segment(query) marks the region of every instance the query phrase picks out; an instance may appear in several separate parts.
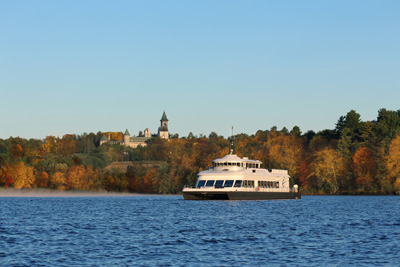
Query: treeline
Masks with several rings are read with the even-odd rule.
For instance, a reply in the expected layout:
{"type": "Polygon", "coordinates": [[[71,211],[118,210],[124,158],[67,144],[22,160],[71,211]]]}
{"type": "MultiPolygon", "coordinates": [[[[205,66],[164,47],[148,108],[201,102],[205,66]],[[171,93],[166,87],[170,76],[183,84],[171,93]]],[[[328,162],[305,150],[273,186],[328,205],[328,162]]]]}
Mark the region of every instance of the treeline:
{"type": "MultiPolygon", "coordinates": [[[[66,135],[61,138],[49,136],[44,140],[13,138],[4,140],[0,139],[0,186],[18,188],[50,188],[58,190],[77,190],[134,192],[172,194],[179,193],[186,184],[193,185],[197,179],[196,174],[212,165],[213,159],[222,157],[228,153],[229,141],[213,132],[208,136],[195,136],[190,133],[188,137],[180,137],[176,134],[168,141],[153,137],[147,147],[130,148],[121,145],[99,144],[103,133],[78,135],[66,135]],[[125,170],[105,168],[114,161],[129,161],[133,163],[125,170]],[[158,164],[147,164],[155,160],[158,164]]],[[[390,194],[400,191],[400,111],[380,109],[376,120],[363,122],[357,112],[353,110],[339,118],[334,129],[317,132],[309,131],[303,134],[296,125],[291,131],[285,128],[279,130],[275,127],[265,131],[259,130],[255,135],[239,134],[233,139],[237,156],[261,160],[266,168],[288,169],[291,176],[291,184],[299,184],[303,193],[314,194],[390,194]]],[[[113,139],[120,140],[122,133],[105,133],[113,139]]]]}

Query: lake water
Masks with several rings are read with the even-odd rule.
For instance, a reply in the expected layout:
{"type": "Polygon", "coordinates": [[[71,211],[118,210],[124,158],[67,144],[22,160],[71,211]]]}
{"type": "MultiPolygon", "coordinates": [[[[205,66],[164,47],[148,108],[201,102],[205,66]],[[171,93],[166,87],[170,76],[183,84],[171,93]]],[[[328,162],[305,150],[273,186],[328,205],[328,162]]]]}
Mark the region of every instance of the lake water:
{"type": "Polygon", "coordinates": [[[299,200],[249,201],[184,201],[181,196],[131,196],[125,197],[55,197],[46,198],[10,197],[0,198],[0,266],[277,266],[319,266],[323,265],[346,266],[400,266],[400,196],[304,196],[299,200]]]}

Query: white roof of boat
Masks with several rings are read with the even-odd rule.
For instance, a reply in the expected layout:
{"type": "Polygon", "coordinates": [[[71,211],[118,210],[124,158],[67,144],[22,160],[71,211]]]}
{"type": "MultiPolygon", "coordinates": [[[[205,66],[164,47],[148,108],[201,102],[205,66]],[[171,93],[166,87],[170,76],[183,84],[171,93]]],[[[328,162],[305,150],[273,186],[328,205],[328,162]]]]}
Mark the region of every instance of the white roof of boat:
{"type": "Polygon", "coordinates": [[[234,154],[231,154],[227,155],[222,158],[216,159],[212,161],[215,162],[247,162],[258,163],[262,163],[262,162],[257,160],[253,160],[247,159],[248,158],[243,159],[234,154]]]}

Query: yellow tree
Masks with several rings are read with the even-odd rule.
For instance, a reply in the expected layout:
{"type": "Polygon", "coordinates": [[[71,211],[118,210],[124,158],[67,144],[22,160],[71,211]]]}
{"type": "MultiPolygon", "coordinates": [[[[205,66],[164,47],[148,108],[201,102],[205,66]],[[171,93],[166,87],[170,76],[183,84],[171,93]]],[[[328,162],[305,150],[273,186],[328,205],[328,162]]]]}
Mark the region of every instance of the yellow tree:
{"type": "Polygon", "coordinates": [[[44,154],[55,153],[57,153],[56,138],[53,136],[47,136],[44,141],[43,148],[44,154]]]}
{"type": "Polygon", "coordinates": [[[343,176],[345,169],[345,163],[343,159],[337,151],[331,148],[326,148],[319,151],[315,152],[315,157],[310,167],[310,176],[314,175],[321,182],[320,186],[326,191],[333,191],[333,193],[337,193],[339,190],[339,180],[343,176]]]}
{"type": "Polygon", "coordinates": [[[31,188],[34,182],[34,180],[33,167],[25,166],[25,164],[21,161],[19,161],[9,166],[9,176],[12,178],[13,182],[13,187],[17,189],[26,188],[31,188]]]}
{"type": "MultiPolygon", "coordinates": [[[[98,170],[94,170],[91,166],[79,166],[78,173],[79,181],[80,183],[79,188],[82,190],[90,190],[94,191],[98,190],[101,186],[100,175],[98,170]]],[[[125,184],[126,179],[123,179],[123,184],[124,188],[128,187],[125,184]]]]}
{"type": "Polygon", "coordinates": [[[385,158],[386,162],[386,166],[388,171],[389,176],[392,178],[393,187],[394,186],[396,191],[400,191],[400,135],[399,135],[392,139],[387,157],[385,158]]]}
{"type": "Polygon", "coordinates": [[[299,170],[300,163],[303,157],[304,146],[302,140],[296,136],[290,135],[286,135],[282,134],[276,136],[273,138],[268,138],[267,142],[267,146],[269,151],[269,157],[271,166],[265,166],[267,167],[288,169],[290,175],[297,178],[299,170]]]}
{"type": "Polygon", "coordinates": [[[52,187],[60,191],[64,191],[67,187],[67,181],[64,173],[59,171],[57,171],[51,176],[50,183],[52,187]]]}
{"type": "Polygon", "coordinates": [[[85,187],[85,171],[84,166],[73,166],[68,169],[68,172],[66,176],[67,184],[67,189],[85,189],[82,187],[85,187]]]}
{"type": "Polygon", "coordinates": [[[62,139],[58,139],[57,142],[57,147],[60,154],[65,156],[73,154],[76,151],[77,141],[74,135],[67,134],[62,137],[62,139]]]}

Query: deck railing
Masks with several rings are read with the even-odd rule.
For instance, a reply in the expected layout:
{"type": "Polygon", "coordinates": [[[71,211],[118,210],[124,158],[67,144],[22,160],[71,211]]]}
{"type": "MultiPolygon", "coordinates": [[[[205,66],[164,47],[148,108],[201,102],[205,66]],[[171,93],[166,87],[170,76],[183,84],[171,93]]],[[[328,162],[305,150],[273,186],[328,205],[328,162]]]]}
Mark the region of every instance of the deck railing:
{"type": "Polygon", "coordinates": [[[223,187],[217,188],[213,186],[211,186],[207,187],[207,186],[198,187],[186,185],[183,187],[186,189],[197,189],[202,190],[206,189],[214,191],[218,191],[222,190],[226,188],[231,189],[240,189],[240,191],[249,192],[298,192],[298,189],[296,188],[281,187],[279,188],[272,188],[252,187],[223,187]]]}

